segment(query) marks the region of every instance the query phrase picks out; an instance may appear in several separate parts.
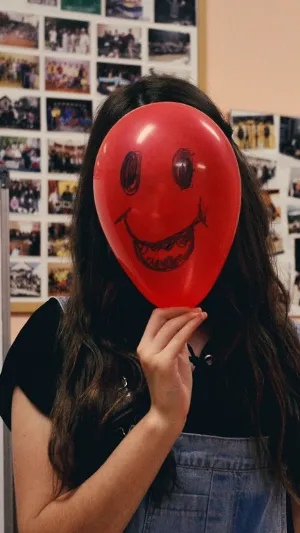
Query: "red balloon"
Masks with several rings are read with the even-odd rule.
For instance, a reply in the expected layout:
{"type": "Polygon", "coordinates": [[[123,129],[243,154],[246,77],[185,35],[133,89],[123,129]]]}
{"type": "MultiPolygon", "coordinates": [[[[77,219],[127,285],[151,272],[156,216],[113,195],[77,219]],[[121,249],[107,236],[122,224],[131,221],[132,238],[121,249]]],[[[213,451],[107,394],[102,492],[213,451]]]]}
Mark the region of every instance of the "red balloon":
{"type": "Polygon", "coordinates": [[[235,235],[239,217],[241,200],[241,181],[237,161],[230,143],[219,127],[205,114],[194,108],[180,103],[165,102],[145,105],[122,117],[110,130],[99,149],[94,170],[94,198],[101,226],[114,253],[123,268],[141,293],[157,307],[182,306],[195,307],[207,296],[218,278],[230,250],[235,235]]]}

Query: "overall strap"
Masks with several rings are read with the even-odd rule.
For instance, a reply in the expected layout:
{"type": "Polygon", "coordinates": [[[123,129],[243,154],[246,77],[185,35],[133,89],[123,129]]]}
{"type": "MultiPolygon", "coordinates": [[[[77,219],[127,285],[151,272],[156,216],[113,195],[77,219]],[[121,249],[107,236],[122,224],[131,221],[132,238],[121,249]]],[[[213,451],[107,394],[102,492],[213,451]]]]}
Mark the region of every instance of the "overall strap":
{"type": "Polygon", "coordinates": [[[63,312],[65,312],[66,308],[69,298],[68,296],[63,296],[59,297],[54,297],[54,299],[56,299],[60,305],[63,312]]]}

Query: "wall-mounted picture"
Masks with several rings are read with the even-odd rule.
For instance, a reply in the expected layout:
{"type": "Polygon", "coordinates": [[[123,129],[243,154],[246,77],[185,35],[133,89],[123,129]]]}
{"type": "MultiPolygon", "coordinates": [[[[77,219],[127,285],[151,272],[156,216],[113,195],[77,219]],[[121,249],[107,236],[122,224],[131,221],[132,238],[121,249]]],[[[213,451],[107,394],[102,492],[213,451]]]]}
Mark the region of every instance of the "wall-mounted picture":
{"type": "Polygon", "coordinates": [[[29,4],[32,4],[49,7],[57,7],[57,4],[58,0],[27,0],[28,5],[29,4]]]}
{"type": "Polygon", "coordinates": [[[295,167],[290,169],[290,177],[288,193],[289,196],[292,197],[300,199],[300,167],[295,167]]]}
{"type": "Polygon", "coordinates": [[[7,95],[0,97],[0,128],[20,129],[27,130],[40,130],[40,98],[36,97],[28,97],[14,98],[7,95]]]}
{"type": "Polygon", "coordinates": [[[32,14],[17,13],[6,11],[0,11],[0,45],[15,46],[25,48],[38,48],[38,41],[39,21],[37,16],[32,14]]]}
{"type": "Polygon", "coordinates": [[[109,16],[121,18],[128,18],[134,20],[142,19],[148,17],[145,17],[145,3],[152,3],[147,0],[106,0],[106,15],[109,16]]]}
{"type": "Polygon", "coordinates": [[[90,130],[92,123],[92,102],[87,100],[78,100],[54,98],[46,98],[47,114],[47,127],[48,131],[87,132],[90,130]]]}
{"type": "Polygon", "coordinates": [[[277,161],[257,157],[247,156],[247,160],[253,171],[259,183],[262,187],[267,188],[272,187],[277,175],[277,161]]]}
{"type": "Polygon", "coordinates": [[[40,139],[33,138],[13,137],[0,137],[0,164],[3,164],[10,170],[28,172],[40,172],[40,163],[41,159],[40,148],[40,139]]]}
{"type": "Polygon", "coordinates": [[[284,253],[284,245],[280,227],[276,226],[271,228],[270,231],[271,246],[271,250],[273,255],[278,255],[284,253]]]}
{"type": "Polygon", "coordinates": [[[76,181],[54,180],[50,180],[48,183],[48,213],[58,215],[68,215],[72,214],[78,186],[76,181]]]}
{"type": "Polygon", "coordinates": [[[48,256],[52,257],[56,257],[65,258],[70,256],[70,225],[65,223],[49,223],[48,226],[48,256]]]}
{"type": "Polygon", "coordinates": [[[88,94],[90,91],[90,81],[89,62],[80,60],[66,59],[65,60],[49,58],[45,58],[45,82],[46,90],[53,91],[83,93],[88,94]]]}
{"type": "Polygon", "coordinates": [[[10,262],[10,293],[11,297],[15,298],[19,297],[26,298],[36,298],[41,296],[41,279],[42,275],[41,268],[41,263],[14,262],[10,262]]]}
{"type": "Polygon", "coordinates": [[[54,140],[48,140],[48,173],[57,173],[61,174],[65,173],[70,174],[78,174],[80,170],[82,163],[85,149],[84,145],[75,141],[69,140],[58,142],[54,140]]]}
{"type": "Polygon", "coordinates": [[[141,39],[142,33],[141,28],[132,27],[134,28],[103,24],[99,24],[97,27],[97,39],[98,55],[99,57],[118,58],[141,59],[141,39]]]}
{"type": "Polygon", "coordinates": [[[276,148],[276,143],[274,121],[274,115],[245,115],[244,116],[234,115],[232,119],[234,134],[234,139],[241,150],[250,150],[265,149],[267,150],[276,148]]]}
{"type": "Polygon", "coordinates": [[[269,214],[270,220],[273,223],[277,223],[281,221],[281,208],[279,204],[280,198],[279,191],[277,190],[262,190],[261,192],[262,198],[269,214]]]}
{"type": "Polygon", "coordinates": [[[101,15],[101,6],[102,0],[61,0],[61,9],[64,10],[74,12],[80,12],[101,15]]]}
{"type": "Polygon", "coordinates": [[[73,53],[85,55],[90,54],[90,26],[89,22],[76,20],[47,17],[45,19],[45,49],[53,52],[68,53],[73,53]]]}
{"type": "Polygon", "coordinates": [[[185,65],[190,63],[190,34],[188,33],[161,30],[149,29],[148,31],[149,51],[149,61],[164,61],[171,62],[176,64],[185,65]]]}
{"type": "Polygon", "coordinates": [[[300,233],[300,207],[292,206],[291,205],[287,207],[288,227],[289,234],[296,234],[300,233]]]}
{"type": "Polygon", "coordinates": [[[9,212],[13,214],[32,215],[40,214],[41,185],[41,181],[37,180],[19,179],[14,178],[10,179],[9,190],[9,212]]]}
{"type": "Polygon", "coordinates": [[[15,258],[21,256],[40,256],[41,226],[39,222],[28,221],[12,221],[12,219],[9,223],[10,241],[10,257],[15,258]]]}
{"type": "Polygon", "coordinates": [[[134,83],[141,75],[141,67],[134,65],[122,65],[110,63],[97,63],[97,91],[101,94],[107,96],[116,90],[120,87],[134,83]]]}
{"type": "Polygon", "coordinates": [[[39,89],[39,58],[35,56],[31,56],[19,54],[5,53],[0,50],[0,87],[4,87],[28,89],[39,89]]]}
{"type": "Polygon", "coordinates": [[[285,117],[281,116],[280,119],[280,152],[285,155],[300,159],[300,118],[285,117]]]}
{"type": "Polygon", "coordinates": [[[48,296],[66,296],[69,294],[72,283],[72,277],[71,266],[67,264],[50,263],[48,266],[48,296]]]}
{"type": "Polygon", "coordinates": [[[155,0],[155,22],[164,23],[169,23],[187,25],[196,25],[196,0],[155,0]]]}

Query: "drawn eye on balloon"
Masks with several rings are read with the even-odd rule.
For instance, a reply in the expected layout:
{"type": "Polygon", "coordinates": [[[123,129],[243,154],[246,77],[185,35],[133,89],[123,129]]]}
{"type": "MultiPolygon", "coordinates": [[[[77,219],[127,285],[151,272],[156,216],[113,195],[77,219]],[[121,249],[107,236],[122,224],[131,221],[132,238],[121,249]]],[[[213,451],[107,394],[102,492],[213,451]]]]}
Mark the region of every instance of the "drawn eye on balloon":
{"type": "MultiPolygon", "coordinates": [[[[198,207],[198,211],[191,224],[180,231],[159,241],[151,242],[137,238],[129,223],[128,218],[131,208],[130,206],[115,222],[116,225],[123,221],[127,231],[132,240],[136,257],[145,267],[158,272],[166,272],[177,269],[185,263],[190,257],[194,250],[195,244],[194,230],[196,225],[201,224],[207,227],[207,211],[204,207],[200,196],[198,207]]],[[[126,155],[123,161],[120,173],[120,181],[123,190],[129,197],[137,193],[141,182],[141,169],[142,153],[130,151],[126,155]]],[[[183,191],[191,187],[194,173],[193,159],[193,155],[191,151],[181,147],[173,156],[172,165],[172,171],[175,182],[183,191]]]]}

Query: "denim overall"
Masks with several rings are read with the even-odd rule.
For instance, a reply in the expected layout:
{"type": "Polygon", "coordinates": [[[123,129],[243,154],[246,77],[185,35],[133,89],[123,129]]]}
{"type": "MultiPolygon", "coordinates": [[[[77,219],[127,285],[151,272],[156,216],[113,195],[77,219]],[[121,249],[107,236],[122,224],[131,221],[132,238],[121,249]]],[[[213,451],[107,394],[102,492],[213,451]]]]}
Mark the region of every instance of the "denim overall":
{"type": "MultiPolygon", "coordinates": [[[[270,471],[266,457],[257,458],[254,439],[222,438],[183,433],[173,446],[177,467],[177,476],[179,487],[175,487],[169,500],[166,496],[160,506],[155,506],[151,497],[151,490],[148,492],[133,516],[124,533],[287,533],[286,516],[286,492],[274,479],[270,471]]],[[[64,310],[66,300],[58,298],[60,304],[64,310]]]]}

